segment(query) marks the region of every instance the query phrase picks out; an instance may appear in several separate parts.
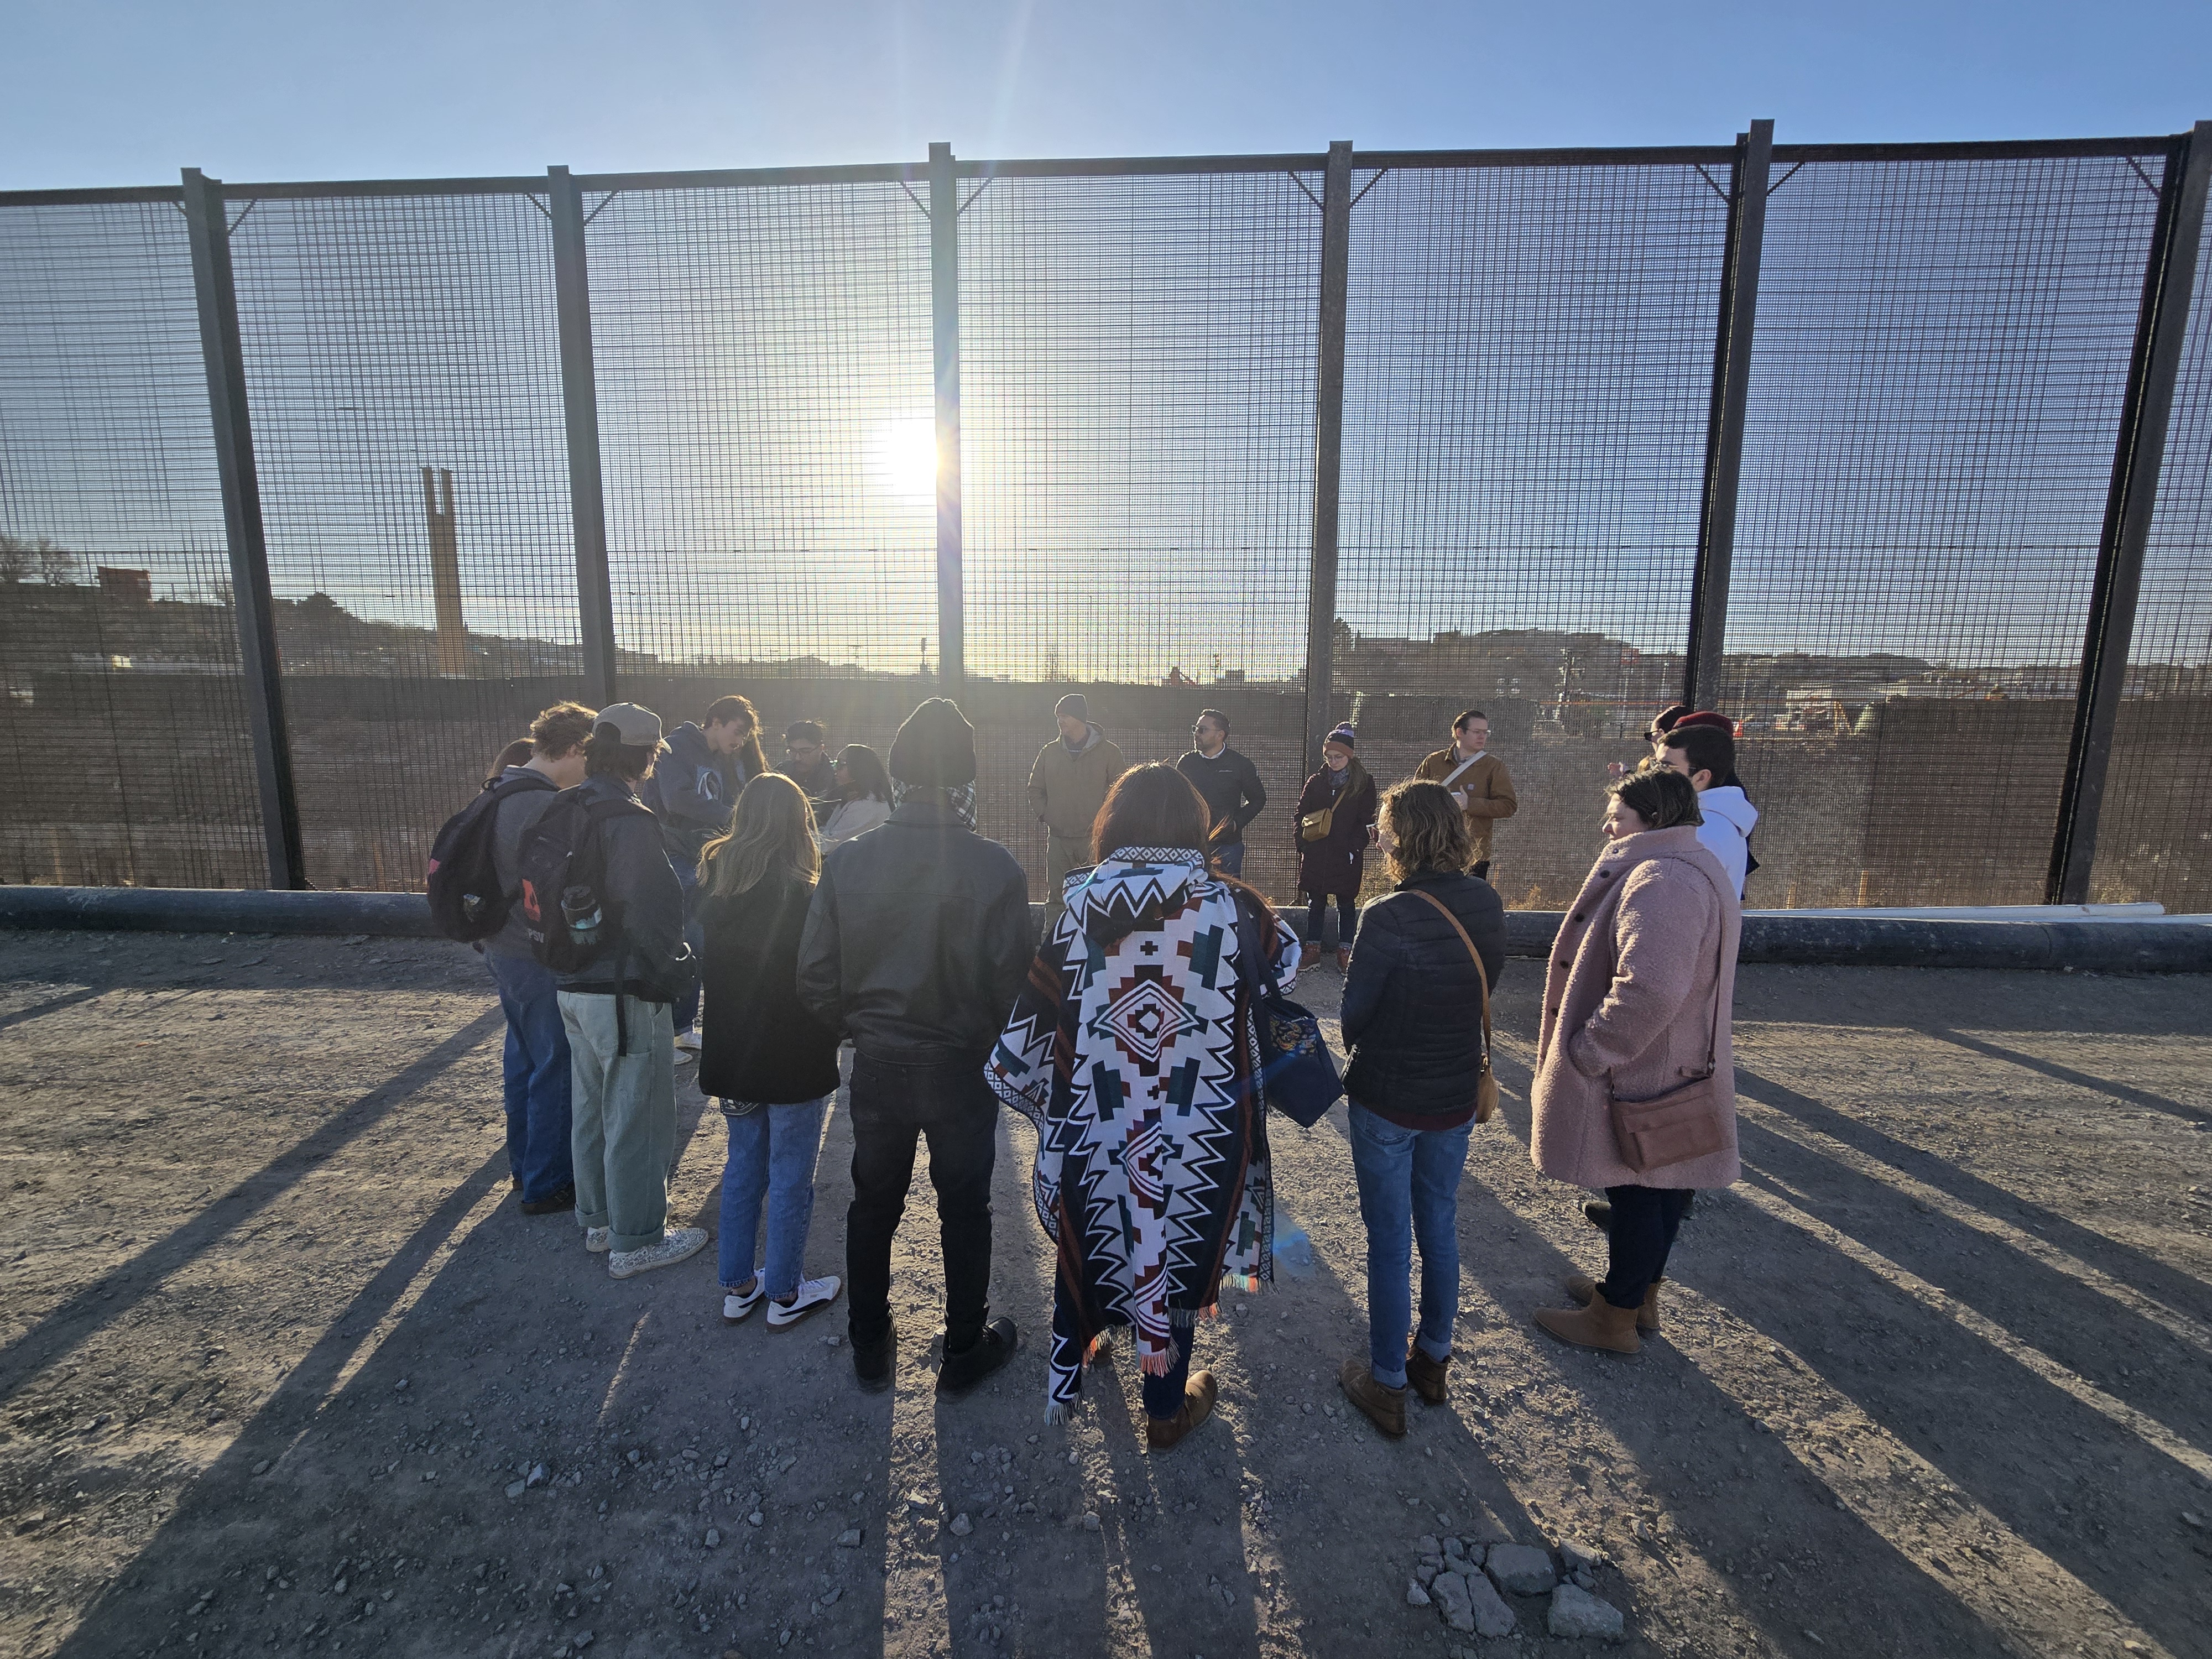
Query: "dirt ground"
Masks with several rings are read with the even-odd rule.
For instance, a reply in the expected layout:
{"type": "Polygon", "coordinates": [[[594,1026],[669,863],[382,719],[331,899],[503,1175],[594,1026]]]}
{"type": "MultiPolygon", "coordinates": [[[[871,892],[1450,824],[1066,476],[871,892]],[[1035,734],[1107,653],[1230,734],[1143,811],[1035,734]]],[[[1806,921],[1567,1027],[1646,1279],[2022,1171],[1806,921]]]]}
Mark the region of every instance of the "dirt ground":
{"type": "MultiPolygon", "coordinates": [[[[1449,1408],[1419,1407],[1395,1444],[1346,1413],[1333,1376],[1364,1340],[1364,1248],[1340,1110],[1310,1133],[1280,1125],[1273,1144],[1286,1227],[1305,1230],[1275,1285],[1200,1331],[1199,1356],[1223,1381],[1218,1416],[1170,1455],[1147,1455],[1127,1359],[1095,1378],[1072,1425],[1042,1424],[1048,1256],[1026,1203],[1027,1126],[1009,1119],[999,1170],[994,1308],[1021,1322],[1024,1350],[993,1385],[944,1405],[932,1393],[938,1253],[928,1186],[918,1180],[896,1279],[905,1342],[891,1395],[855,1389],[840,1309],[784,1333],[720,1323],[713,1255],[627,1284],[610,1280],[567,1217],[524,1218],[508,1198],[498,1123],[498,1012],[480,962],[463,948],[410,942],[20,933],[0,938],[0,1652],[771,1656],[787,1646],[839,1654],[1566,1654],[1597,1645],[1549,1638],[1543,1597],[1513,1598],[1517,1635],[1479,1641],[1407,1597],[1424,1537],[1585,1543],[1605,1554],[1595,1592],[1626,1613],[1631,1655],[2212,1654],[2212,1005],[2204,980],[1747,968],[1737,1027],[1747,1179],[1699,1202],[1674,1259],[1664,1334],[1633,1361],[1561,1348],[1529,1323],[1570,1268],[1601,1259],[1572,1192],[1535,1176],[1524,1155],[1538,964],[1516,962],[1499,991],[1504,1118],[1477,1133],[1462,1195],[1463,1337],[1449,1408]]],[[[714,1225],[722,1124],[686,1082],[678,1211],[714,1225]]],[[[827,1127],[808,1269],[841,1273],[849,1127],[841,1109],[827,1127]]],[[[1320,969],[1304,995],[1331,1012],[1340,982],[1320,969]]]]}

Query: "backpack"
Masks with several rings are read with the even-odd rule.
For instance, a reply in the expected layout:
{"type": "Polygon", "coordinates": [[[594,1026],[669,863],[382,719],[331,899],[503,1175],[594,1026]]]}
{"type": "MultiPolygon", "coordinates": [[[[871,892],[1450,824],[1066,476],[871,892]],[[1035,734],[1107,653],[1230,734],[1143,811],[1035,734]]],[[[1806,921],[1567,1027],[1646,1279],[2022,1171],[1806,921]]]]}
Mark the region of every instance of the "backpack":
{"type": "Polygon", "coordinates": [[[605,846],[600,827],[611,819],[632,814],[651,817],[650,811],[634,799],[585,800],[577,788],[560,793],[525,840],[521,851],[518,903],[534,957],[550,970],[566,975],[580,971],[619,937],[621,921],[605,900],[605,846]]]}
{"type": "Polygon", "coordinates": [[[501,802],[518,793],[556,788],[550,780],[534,771],[525,777],[488,783],[473,800],[446,822],[434,839],[427,869],[428,896],[434,924],[444,937],[471,944],[497,933],[506,923],[511,905],[496,874],[495,851],[497,810],[501,802]]]}

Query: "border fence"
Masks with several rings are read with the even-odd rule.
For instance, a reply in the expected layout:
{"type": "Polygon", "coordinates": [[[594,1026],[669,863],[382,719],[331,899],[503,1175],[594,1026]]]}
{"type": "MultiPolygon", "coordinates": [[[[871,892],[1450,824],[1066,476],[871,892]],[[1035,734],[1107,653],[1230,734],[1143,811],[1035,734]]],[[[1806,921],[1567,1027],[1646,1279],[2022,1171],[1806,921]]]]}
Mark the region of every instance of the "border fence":
{"type": "Polygon", "coordinates": [[[1023,786],[1061,692],[1079,689],[1131,763],[1179,755],[1200,708],[1222,708],[1268,787],[1246,875],[1280,896],[1295,887],[1291,805],[1328,726],[1350,718],[1377,778],[1406,776],[1466,706],[1485,708],[1522,804],[1498,833],[1493,877],[1510,905],[1556,907],[1588,867],[1607,763],[1636,761],[1650,716],[1680,699],[1738,718],[1741,775],[1761,814],[1750,902],[1768,907],[2146,901],[2212,910],[2212,296],[2200,283],[2212,123],[2179,137],[2011,143],[1785,145],[1758,121],[1730,147],[990,162],[963,160],[766,171],[254,185],[185,174],[176,187],[0,192],[0,720],[12,781],[0,798],[0,880],[78,884],[418,888],[431,836],[538,708],[563,697],[644,702],[672,724],[743,690],[773,734],[802,716],[879,750],[921,696],[957,696],[979,730],[981,825],[1043,872],[1023,786]]]}

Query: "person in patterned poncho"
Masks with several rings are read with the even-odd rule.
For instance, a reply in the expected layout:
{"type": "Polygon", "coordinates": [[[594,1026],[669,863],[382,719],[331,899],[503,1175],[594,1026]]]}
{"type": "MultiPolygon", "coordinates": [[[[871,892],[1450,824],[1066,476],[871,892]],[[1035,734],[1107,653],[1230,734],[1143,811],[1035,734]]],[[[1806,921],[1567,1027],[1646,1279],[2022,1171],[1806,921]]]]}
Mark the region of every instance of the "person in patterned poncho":
{"type": "Polygon", "coordinates": [[[1202,798],[1173,767],[1150,764],[1123,774],[1101,811],[1093,840],[1098,864],[1066,878],[1064,910],[1038,955],[988,1072],[994,1091],[1038,1130],[1032,1194],[1040,1223],[1059,1253],[1046,1419],[1062,1421],[1079,1395],[1082,1370],[1110,1325],[1134,1326],[1151,1449],[1172,1447],[1210,1413],[1216,1393],[1210,1372],[1189,1373],[1193,1322],[1215,1310],[1224,1280],[1249,1291],[1272,1279],[1270,1178],[1264,1109],[1252,1084],[1256,1060],[1251,1012],[1255,985],[1286,991],[1297,975],[1297,939],[1255,893],[1206,870],[1209,816],[1202,798]],[[1247,949],[1264,958],[1248,972],[1247,949]]]}

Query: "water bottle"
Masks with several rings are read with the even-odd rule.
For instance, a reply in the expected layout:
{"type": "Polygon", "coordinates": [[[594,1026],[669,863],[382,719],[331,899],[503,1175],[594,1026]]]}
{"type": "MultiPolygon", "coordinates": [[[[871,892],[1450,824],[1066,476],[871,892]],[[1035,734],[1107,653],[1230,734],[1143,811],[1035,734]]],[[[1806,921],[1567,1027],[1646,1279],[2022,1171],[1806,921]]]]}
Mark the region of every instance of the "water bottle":
{"type": "Polygon", "coordinates": [[[575,884],[564,888],[562,896],[562,918],[572,939],[578,946],[588,950],[596,945],[601,922],[601,908],[594,889],[586,884],[575,884]]]}

